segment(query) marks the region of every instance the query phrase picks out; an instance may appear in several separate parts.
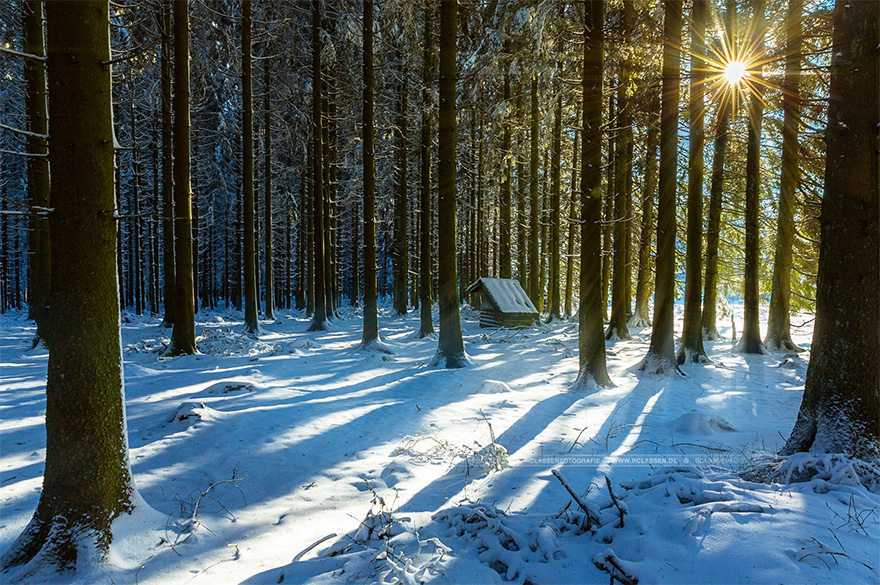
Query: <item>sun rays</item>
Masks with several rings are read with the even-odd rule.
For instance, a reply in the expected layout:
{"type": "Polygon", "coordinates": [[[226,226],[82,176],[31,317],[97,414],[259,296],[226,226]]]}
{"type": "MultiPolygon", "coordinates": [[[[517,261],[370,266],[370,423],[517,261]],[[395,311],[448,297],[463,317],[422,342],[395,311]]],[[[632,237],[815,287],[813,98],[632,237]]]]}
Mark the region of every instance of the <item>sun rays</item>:
{"type": "Polygon", "coordinates": [[[748,76],[747,66],[743,62],[734,60],[726,64],[723,72],[723,76],[728,85],[735,86],[744,80],[744,78],[748,76]]]}

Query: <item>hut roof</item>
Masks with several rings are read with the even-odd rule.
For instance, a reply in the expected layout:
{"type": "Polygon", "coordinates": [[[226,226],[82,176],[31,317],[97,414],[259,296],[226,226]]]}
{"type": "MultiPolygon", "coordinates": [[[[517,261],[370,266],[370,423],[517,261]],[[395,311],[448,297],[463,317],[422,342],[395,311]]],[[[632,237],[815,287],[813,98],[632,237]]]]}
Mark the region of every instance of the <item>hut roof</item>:
{"type": "Polygon", "coordinates": [[[476,292],[482,288],[488,295],[492,301],[502,313],[529,313],[537,316],[538,312],[526,293],[522,288],[518,280],[482,277],[468,287],[467,293],[476,292]]]}

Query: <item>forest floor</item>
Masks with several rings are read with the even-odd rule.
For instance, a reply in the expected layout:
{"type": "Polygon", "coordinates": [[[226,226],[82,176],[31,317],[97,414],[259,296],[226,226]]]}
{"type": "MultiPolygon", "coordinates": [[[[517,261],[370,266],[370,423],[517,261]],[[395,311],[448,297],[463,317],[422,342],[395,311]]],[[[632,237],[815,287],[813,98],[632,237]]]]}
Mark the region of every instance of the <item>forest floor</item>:
{"type": "MultiPolygon", "coordinates": [[[[473,309],[463,309],[464,336],[473,366],[458,371],[430,368],[437,341],[415,339],[419,314],[394,319],[383,308],[379,329],[392,354],[360,351],[361,318],[348,307],[327,332],[309,333],[303,314],[282,312],[257,340],[240,334],[240,314],[203,312],[196,316],[201,355],[169,359],[160,357],[170,334],[154,318],[125,316],[122,335],[131,466],[142,500],[133,516],[118,519],[106,564],[84,566],[64,582],[154,585],[301,583],[609,583],[609,572],[644,583],[880,583],[880,485],[862,486],[852,461],[801,455],[781,465],[773,456],[792,429],[802,397],[808,354],[745,356],[731,352],[730,323],[721,323],[728,340],[706,344],[712,365],[685,365],[683,379],[640,376],[635,370],[648,348],[650,329],[636,331],[632,341],[608,342],[608,368],[616,388],[570,391],[577,372],[577,325],[569,321],[518,331],[480,329],[473,309]],[[586,515],[553,473],[555,469],[582,498],[586,515]],[[787,484],[786,478],[811,476],[811,480],[787,484]]],[[[0,317],[0,550],[5,550],[25,527],[37,504],[43,471],[46,350],[27,350],[34,328],[19,314],[0,317]]],[[[795,342],[809,348],[812,332],[809,317],[795,317],[795,342]]],[[[38,569],[26,582],[35,584],[57,580],[38,569]]],[[[741,331],[741,306],[732,307],[741,331]]]]}

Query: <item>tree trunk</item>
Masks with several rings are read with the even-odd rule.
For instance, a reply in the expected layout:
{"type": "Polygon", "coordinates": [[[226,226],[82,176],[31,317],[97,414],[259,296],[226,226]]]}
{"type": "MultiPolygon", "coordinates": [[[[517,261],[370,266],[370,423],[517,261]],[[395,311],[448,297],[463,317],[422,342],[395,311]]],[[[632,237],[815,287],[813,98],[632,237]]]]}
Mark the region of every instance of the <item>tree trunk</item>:
{"type": "Polygon", "coordinates": [[[617,122],[615,106],[615,98],[612,94],[608,96],[608,139],[606,186],[603,194],[602,250],[601,285],[603,320],[608,320],[609,287],[611,283],[612,253],[612,238],[614,221],[614,216],[616,156],[616,130],[617,122]]]}
{"type": "Polygon", "coordinates": [[[321,0],[312,0],[312,125],[313,137],[312,160],[312,228],[310,232],[313,246],[312,276],[314,280],[314,309],[312,321],[308,329],[310,331],[326,330],[327,312],[325,270],[325,250],[323,233],[324,227],[323,148],[322,83],[321,56],[321,0]]]}
{"type": "Polygon", "coordinates": [[[683,330],[677,357],[678,364],[710,362],[704,350],[701,323],[702,240],[704,159],[704,104],[706,69],[705,54],[706,0],[693,0],[691,23],[691,56],[689,112],[690,134],[689,139],[686,256],[686,269],[683,330]]]}
{"type": "Polygon", "coordinates": [[[274,320],[275,299],[274,294],[273,241],[272,218],[272,180],[271,157],[271,123],[270,100],[271,89],[270,84],[270,60],[264,57],[263,68],[263,106],[264,122],[263,126],[264,136],[264,234],[264,267],[265,301],[265,319],[274,320]]]}
{"type": "Polygon", "coordinates": [[[588,388],[594,385],[606,387],[613,386],[606,369],[606,359],[601,300],[601,201],[602,95],[604,59],[604,38],[605,0],[589,0],[585,5],[584,56],[582,78],[583,134],[581,157],[581,254],[579,320],[579,372],[574,387],[588,388]]]}
{"type": "Polygon", "coordinates": [[[132,238],[134,244],[130,270],[133,274],[135,298],[135,310],[137,315],[142,315],[144,306],[143,244],[141,230],[140,184],[139,184],[141,173],[139,149],[137,145],[137,129],[134,94],[130,101],[130,124],[132,148],[131,165],[131,184],[132,212],[134,216],[132,220],[133,231],[132,238]]]}
{"type": "Polygon", "coordinates": [[[528,295],[540,313],[539,274],[539,200],[538,177],[539,112],[538,107],[538,74],[534,72],[531,83],[530,154],[529,182],[529,200],[530,204],[529,227],[530,238],[529,243],[528,265],[529,278],[528,295]]]}
{"type": "Polygon", "coordinates": [[[175,264],[174,203],[172,91],[173,84],[172,75],[172,0],[162,0],[161,71],[162,156],[162,204],[163,246],[164,298],[164,312],[162,327],[172,327],[175,320],[174,316],[176,292],[175,264]]]}
{"type": "Polygon", "coordinates": [[[547,178],[550,173],[548,157],[548,151],[544,150],[543,170],[544,168],[541,190],[540,206],[538,210],[539,224],[539,247],[538,260],[539,264],[538,277],[538,299],[537,308],[540,314],[544,314],[546,303],[546,285],[547,281],[546,266],[548,238],[547,237],[547,220],[545,216],[548,208],[548,190],[547,178]]]}
{"type": "Polygon", "coordinates": [[[560,95],[556,102],[554,118],[551,166],[551,174],[552,178],[550,212],[550,268],[549,272],[550,292],[550,299],[549,322],[555,322],[561,318],[560,307],[560,284],[561,280],[560,267],[560,219],[561,193],[561,167],[562,99],[560,95]]]}
{"type": "Polygon", "coordinates": [[[878,152],[878,128],[880,124],[880,61],[876,48],[880,42],[880,4],[872,2],[853,2],[838,0],[835,7],[830,90],[826,136],[827,151],[824,194],[820,219],[821,231],[815,326],[803,400],[794,429],[782,452],[841,453],[875,461],[880,451],[880,277],[880,186],[878,152]]]}
{"type": "Polygon", "coordinates": [[[189,1],[173,2],[174,30],[174,94],[173,98],[174,120],[174,180],[175,260],[175,318],[168,354],[172,356],[197,353],[195,338],[192,245],[192,217],[190,171],[190,107],[189,28],[189,1]]]}
{"type": "Polygon", "coordinates": [[[677,166],[678,162],[677,141],[681,52],[682,0],[670,0],[665,3],[664,24],[664,40],[661,112],[659,188],[655,301],[651,342],[648,352],[641,365],[642,370],[648,373],[679,374],[674,347],[675,254],[677,166]]]}
{"type": "Polygon", "coordinates": [[[635,306],[633,316],[628,324],[631,327],[645,327],[650,325],[649,307],[653,227],[654,219],[654,199],[657,188],[657,153],[659,138],[660,94],[656,89],[656,85],[652,84],[649,109],[647,115],[647,137],[644,188],[642,197],[641,216],[641,226],[635,306]]]}
{"type": "MultiPolygon", "coordinates": [[[[717,109],[715,136],[713,147],[713,159],[711,175],[709,212],[706,234],[706,259],[705,278],[701,319],[702,334],[706,340],[715,341],[723,339],[717,330],[716,306],[717,302],[718,260],[723,193],[724,165],[728,143],[729,121],[736,93],[730,90],[726,99],[722,99],[717,109]]],[[[727,0],[727,12],[726,35],[728,46],[734,46],[734,26],[736,18],[736,7],[735,0],[727,0]]]]}
{"type": "MultiPolygon", "coordinates": [[[[25,91],[25,105],[28,131],[33,134],[27,136],[27,152],[38,156],[27,157],[27,181],[28,201],[32,208],[48,208],[50,204],[50,180],[47,153],[48,118],[46,96],[46,65],[44,61],[33,59],[24,59],[25,91]]],[[[35,320],[37,329],[35,344],[46,338],[47,306],[51,276],[49,221],[47,216],[34,216],[31,220],[30,232],[31,236],[31,265],[28,292],[29,315],[35,320]]],[[[45,55],[42,2],[35,0],[23,0],[24,52],[34,55],[45,55]]]]}
{"type": "MultiPolygon", "coordinates": [[[[523,289],[528,292],[528,259],[527,255],[528,243],[527,224],[528,220],[526,190],[527,182],[525,164],[523,155],[524,145],[523,133],[519,133],[520,138],[517,143],[516,164],[517,186],[517,252],[518,278],[523,289]]],[[[524,129],[524,122],[525,108],[523,104],[523,91],[517,91],[516,108],[518,119],[518,126],[524,129]]]]}
{"type": "Polygon", "coordinates": [[[756,62],[745,81],[749,83],[750,95],[746,172],[745,203],[745,219],[744,306],[744,322],[742,336],[735,349],[739,352],[749,354],[760,354],[766,351],[761,341],[759,320],[760,224],[760,195],[761,177],[760,160],[763,107],[763,78],[762,71],[764,54],[765,22],[765,0],[753,0],[753,35],[752,44],[756,62]]]}
{"type": "Polygon", "coordinates": [[[431,127],[433,72],[434,68],[432,38],[432,27],[433,8],[426,1],[424,11],[424,32],[423,74],[420,155],[420,190],[419,194],[420,232],[419,244],[420,248],[419,271],[420,320],[419,339],[434,335],[432,316],[433,301],[431,292],[433,263],[431,249],[432,240],[431,183],[431,148],[432,144],[431,127]]]}
{"type": "MultiPolygon", "coordinates": [[[[500,197],[500,235],[499,248],[500,278],[512,278],[511,214],[512,167],[511,136],[511,109],[510,63],[505,60],[502,65],[504,67],[503,94],[505,113],[502,122],[502,173],[500,197]]],[[[505,46],[505,56],[509,56],[510,50],[509,44],[505,46]]]]}
{"type": "Polygon", "coordinates": [[[577,206],[578,198],[578,167],[577,163],[579,154],[579,138],[580,134],[575,129],[571,165],[571,194],[568,218],[568,235],[566,261],[566,284],[563,311],[563,313],[567,318],[572,316],[572,298],[574,273],[573,269],[574,265],[575,236],[576,232],[575,228],[578,216],[577,206]]]}
{"type": "Polygon", "coordinates": [[[374,141],[374,116],[373,111],[374,99],[373,40],[373,0],[363,0],[363,123],[362,127],[363,153],[363,194],[364,208],[363,213],[364,233],[364,310],[362,347],[366,349],[379,341],[377,298],[375,213],[375,164],[374,141]]]}
{"type": "Polygon", "coordinates": [[[408,198],[407,115],[407,92],[408,88],[407,79],[408,74],[403,54],[401,54],[402,68],[402,77],[399,90],[399,111],[397,127],[397,177],[396,184],[394,258],[395,264],[394,287],[394,303],[395,313],[399,316],[406,315],[408,308],[408,275],[409,271],[408,260],[408,198]]]}
{"type": "Polygon", "coordinates": [[[191,235],[192,267],[194,302],[194,313],[198,313],[199,307],[199,289],[201,278],[199,261],[200,241],[200,208],[201,198],[199,186],[199,171],[200,167],[199,146],[199,135],[197,122],[193,121],[192,125],[191,188],[191,203],[192,217],[191,226],[192,230],[191,235]]]}
{"type": "Polygon", "coordinates": [[[359,247],[360,241],[360,235],[359,231],[360,221],[360,216],[358,199],[355,199],[355,206],[352,215],[352,262],[350,303],[352,307],[358,307],[360,299],[360,288],[359,284],[360,274],[360,251],[359,247]]]}
{"type": "Polygon", "coordinates": [[[790,309],[792,257],[792,249],[794,234],[794,212],[799,175],[799,152],[800,98],[799,83],[801,68],[802,44],[802,21],[803,0],[790,0],[787,15],[786,71],[783,83],[783,139],[775,253],[767,334],[764,341],[766,348],[775,351],[800,351],[791,338],[790,309]]]}
{"type": "Polygon", "coordinates": [[[439,150],[438,172],[439,176],[438,225],[439,229],[438,258],[440,329],[437,353],[432,363],[450,368],[459,368],[468,365],[468,359],[465,353],[461,329],[457,283],[456,248],[457,237],[456,232],[456,81],[457,75],[456,54],[458,11],[457,2],[440,2],[440,9],[439,150]]]}
{"type": "MultiPolygon", "coordinates": [[[[631,64],[628,56],[623,56],[619,69],[618,104],[617,118],[619,130],[616,144],[615,193],[614,253],[613,262],[612,309],[605,339],[619,339],[626,340],[632,337],[627,326],[631,304],[631,290],[630,249],[631,240],[630,231],[633,149],[633,114],[630,96],[631,88],[631,64]]],[[[621,33],[625,47],[632,45],[632,3],[628,0],[624,3],[621,22],[621,33]]]]}
{"type": "Polygon", "coordinates": [[[49,357],[46,391],[46,459],[42,489],[36,512],[24,532],[0,560],[0,570],[27,563],[39,554],[40,563],[49,563],[60,571],[73,571],[107,552],[114,518],[132,509],[137,497],[129,469],[122,372],[116,261],[115,254],[117,223],[114,212],[114,134],[112,118],[109,24],[107,0],[59,1],[46,2],[49,105],[52,133],[49,143],[53,212],[50,224],[52,285],[50,294],[49,357]]]}
{"type": "Polygon", "coordinates": [[[256,334],[259,327],[257,311],[258,300],[257,290],[255,231],[254,164],[254,150],[252,68],[251,41],[251,24],[252,0],[242,0],[242,142],[243,195],[244,281],[244,329],[247,334],[256,334]]]}

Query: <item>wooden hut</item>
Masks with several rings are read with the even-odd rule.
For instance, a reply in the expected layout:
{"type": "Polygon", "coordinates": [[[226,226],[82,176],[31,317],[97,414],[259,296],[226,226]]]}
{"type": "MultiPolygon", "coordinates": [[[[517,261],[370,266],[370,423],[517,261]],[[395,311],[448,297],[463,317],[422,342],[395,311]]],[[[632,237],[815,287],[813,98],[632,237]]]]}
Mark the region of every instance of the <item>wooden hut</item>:
{"type": "Polygon", "coordinates": [[[480,316],[480,326],[484,328],[491,328],[508,327],[513,328],[530,326],[539,320],[539,313],[521,286],[518,280],[514,279],[488,278],[484,277],[479,279],[467,288],[467,294],[481,293],[480,316]]]}

